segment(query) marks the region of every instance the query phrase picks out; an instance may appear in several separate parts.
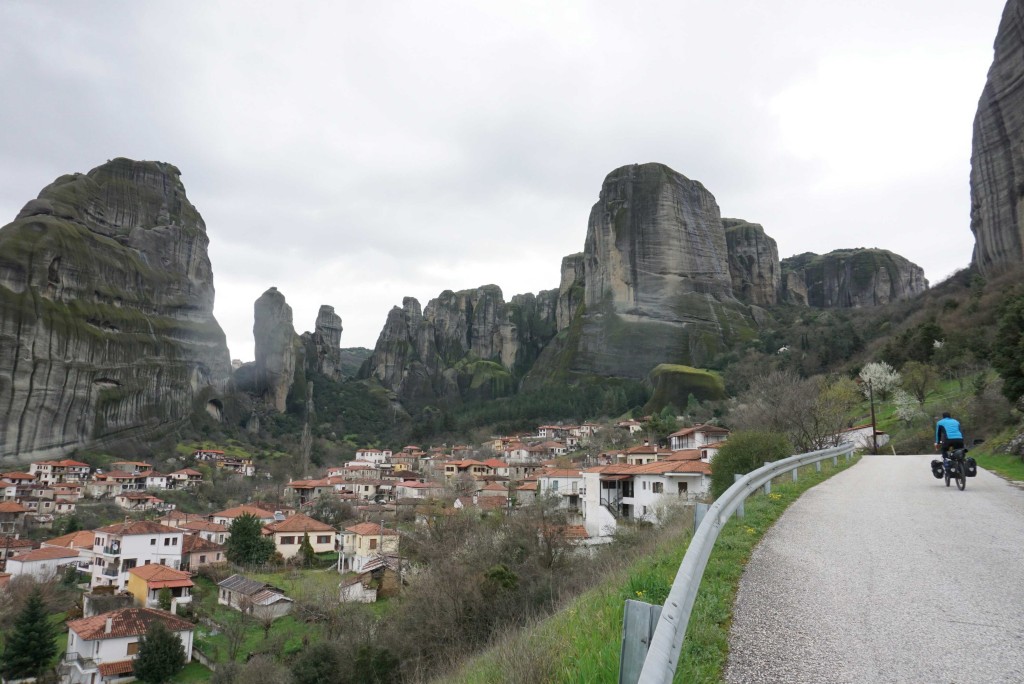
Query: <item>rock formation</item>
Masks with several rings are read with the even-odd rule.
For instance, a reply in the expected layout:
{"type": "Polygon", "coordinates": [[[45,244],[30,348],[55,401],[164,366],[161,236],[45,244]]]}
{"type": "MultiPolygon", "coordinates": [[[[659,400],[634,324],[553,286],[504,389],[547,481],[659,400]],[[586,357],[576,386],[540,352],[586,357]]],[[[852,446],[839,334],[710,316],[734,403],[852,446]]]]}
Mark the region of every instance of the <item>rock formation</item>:
{"type": "Polygon", "coordinates": [[[302,338],[306,351],[307,364],[310,370],[321,374],[333,380],[340,380],[342,376],[342,363],[340,343],[343,330],[342,319],[335,312],[332,306],[322,305],[319,310],[313,333],[307,332],[303,333],[302,338]]]}
{"type": "Polygon", "coordinates": [[[971,180],[971,227],[976,239],[973,261],[984,275],[1006,267],[1019,265],[1024,257],[1024,87],[1024,0],[1009,0],[1005,7],[994,45],[994,60],[988,73],[988,79],[981,95],[974,123],[971,180]]]}
{"type": "Polygon", "coordinates": [[[561,279],[558,294],[556,313],[556,326],[559,331],[567,329],[579,310],[580,305],[584,305],[585,280],[585,256],[583,252],[563,257],[561,264],[561,279]]]}
{"type": "Polygon", "coordinates": [[[24,207],[15,221],[0,229],[0,457],[26,460],[61,455],[72,449],[126,437],[152,435],[179,423],[224,387],[231,369],[223,331],[213,316],[214,291],[205,224],[195,207],[188,201],[178,169],[169,164],[115,159],[86,173],[61,176],[24,207]]]}
{"type": "MultiPolygon", "coordinates": [[[[748,311],[733,296],[725,234],[716,200],[702,185],[659,163],[621,167],[606,176],[597,202],[591,210],[583,257],[585,310],[580,321],[577,339],[566,344],[554,365],[575,373],[643,379],[658,363],[703,364],[731,344],[735,336],[752,327],[748,311]]],[[[553,371],[550,367],[540,369],[540,375],[553,371]]]]}
{"type": "Polygon", "coordinates": [[[515,377],[530,367],[556,329],[554,321],[557,292],[551,291],[515,296],[506,304],[499,288],[493,284],[457,292],[447,291],[430,301],[422,312],[417,299],[405,297],[402,307],[391,310],[373,353],[361,369],[360,377],[373,377],[405,401],[414,403],[457,402],[467,399],[491,398],[508,394],[516,389],[515,377]]]}
{"type": "Polygon", "coordinates": [[[734,295],[743,302],[760,306],[770,306],[776,303],[780,285],[780,264],[777,246],[775,240],[766,235],[761,225],[737,219],[722,219],[726,238],[729,268],[734,295]]]}
{"type": "Polygon", "coordinates": [[[925,291],[929,286],[921,268],[904,258],[886,250],[876,249],[835,250],[825,255],[806,253],[785,259],[781,262],[784,279],[783,301],[822,308],[846,308],[881,305],[910,297],[925,291]]]}
{"type": "Polygon", "coordinates": [[[288,396],[295,378],[296,369],[303,369],[297,357],[300,348],[293,324],[291,307],[287,304],[284,295],[272,286],[254,303],[255,374],[258,392],[264,396],[271,407],[280,412],[286,411],[288,396]]]}

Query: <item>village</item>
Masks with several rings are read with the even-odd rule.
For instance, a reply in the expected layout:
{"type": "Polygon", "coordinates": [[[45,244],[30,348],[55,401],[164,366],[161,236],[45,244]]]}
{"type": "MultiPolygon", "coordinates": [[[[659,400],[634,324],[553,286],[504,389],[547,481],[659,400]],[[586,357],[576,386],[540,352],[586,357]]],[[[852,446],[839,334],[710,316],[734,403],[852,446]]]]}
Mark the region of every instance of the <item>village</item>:
{"type": "MultiPolygon", "coordinates": [[[[131,678],[133,656],[150,622],[159,620],[180,637],[188,657],[206,658],[198,651],[191,604],[198,574],[205,568],[234,569],[226,553],[234,522],[243,516],[257,519],[263,536],[272,540],[277,562],[295,563],[304,545],[336,574],[337,602],[371,602],[401,588],[403,524],[422,524],[439,514],[511,515],[545,497],[567,517],[562,534],[580,549],[607,541],[623,521],[655,522],[667,506],[696,502],[708,497],[712,458],[729,434],[725,428],[700,424],[671,433],[662,448],[643,438],[643,422],[628,419],[615,425],[541,425],[532,436],[496,437],[480,446],[356,450],[354,460],[326,469],[320,477],[288,481],[280,502],[245,503],[208,514],[185,513],[161,498],[166,492],[196,489],[203,483],[203,472],[191,466],[164,474],[142,461],[113,461],[104,473],[72,459],[33,462],[26,472],[0,473],[3,500],[0,504],[0,587],[27,576],[42,584],[71,574],[82,589],[82,617],[67,621],[67,646],[61,670],[65,682],[122,681],[131,678]],[[124,514],[124,521],[37,541],[25,532],[50,528],[89,500],[112,500],[124,514]],[[361,521],[338,529],[308,514],[325,501],[350,504],[361,521]],[[601,430],[621,430],[625,446],[595,453],[587,448],[601,430]],[[500,456],[479,460],[473,456],[482,451],[500,456]],[[110,598],[120,598],[119,607],[109,611],[110,598]]],[[[288,614],[293,600],[283,588],[232,571],[217,583],[216,603],[270,621],[288,614]]],[[[253,461],[205,448],[193,451],[191,460],[244,479],[258,476],[253,461]]]]}

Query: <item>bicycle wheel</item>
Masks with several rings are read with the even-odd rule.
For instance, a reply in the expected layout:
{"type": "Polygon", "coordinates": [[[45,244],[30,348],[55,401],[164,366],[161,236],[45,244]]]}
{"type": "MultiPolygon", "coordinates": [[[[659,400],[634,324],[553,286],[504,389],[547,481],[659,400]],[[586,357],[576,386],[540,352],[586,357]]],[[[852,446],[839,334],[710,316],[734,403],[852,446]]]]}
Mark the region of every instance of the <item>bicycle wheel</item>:
{"type": "Polygon", "coordinates": [[[945,485],[949,488],[951,480],[951,475],[950,471],[952,466],[948,465],[944,467],[944,473],[945,485]]]}
{"type": "Polygon", "coordinates": [[[966,464],[962,461],[957,462],[956,479],[956,483],[959,490],[964,491],[966,484],[966,464]]]}

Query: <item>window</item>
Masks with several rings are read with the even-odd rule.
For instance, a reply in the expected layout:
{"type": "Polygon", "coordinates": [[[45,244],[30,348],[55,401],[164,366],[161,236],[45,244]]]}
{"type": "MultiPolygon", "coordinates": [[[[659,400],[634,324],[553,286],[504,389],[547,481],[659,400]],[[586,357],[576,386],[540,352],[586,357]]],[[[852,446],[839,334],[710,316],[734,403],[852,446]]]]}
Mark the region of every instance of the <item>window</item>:
{"type": "Polygon", "coordinates": [[[647,482],[645,481],[643,481],[642,485],[642,489],[645,490],[647,489],[647,482]]]}
{"type": "Polygon", "coordinates": [[[678,485],[678,493],[681,494],[686,493],[688,488],[688,483],[686,482],[679,482],[678,485]]]}
{"type": "Polygon", "coordinates": [[[164,546],[170,546],[171,542],[171,538],[165,538],[164,541],[164,546]]]}
{"type": "Polygon", "coordinates": [[[664,486],[662,482],[653,482],[652,485],[652,493],[659,494],[663,493],[663,486],[664,486]]]}
{"type": "Polygon", "coordinates": [[[150,541],[150,545],[156,545],[157,539],[155,538],[151,538],[150,541]]]}
{"type": "Polygon", "coordinates": [[[199,560],[200,563],[206,563],[206,556],[204,555],[200,555],[199,560]]]}
{"type": "Polygon", "coordinates": [[[379,541],[375,538],[371,538],[370,540],[369,538],[369,549],[374,551],[377,547],[377,541],[379,541]]]}
{"type": "Polygon", "coordinates": [[[292,536],[281,536],[280,541],[281,545],[294,545],[296,537],[292,536]]]}
{"type": "Polygon", "coordinates": [[[136,655],[139,650],[139,642],[137,641],[127,643],[127,648],[126,655],[136,655]]]}
{"type": "Polygon", "coordinates": [[[172,540],[172,545],[177,547],[179,539],[176,537],[175,536],[172,540]]]}
{"type": "Polygon", "coordinates": [[[126,571],[137,566],[137,559],[124,559],[122,566],[122,571],[126,571]]]}

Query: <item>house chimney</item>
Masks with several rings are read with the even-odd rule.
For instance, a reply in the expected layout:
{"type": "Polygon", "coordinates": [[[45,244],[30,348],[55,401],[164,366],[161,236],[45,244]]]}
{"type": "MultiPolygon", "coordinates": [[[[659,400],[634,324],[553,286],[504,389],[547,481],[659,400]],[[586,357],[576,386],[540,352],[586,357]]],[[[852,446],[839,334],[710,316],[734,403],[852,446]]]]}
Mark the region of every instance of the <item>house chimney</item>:
{"type": "Polygon", "coordinates": [[[113,618],[108,616],[105,621],[104,634],[110,634],[112,630],[112,626],[113,618]]]}

